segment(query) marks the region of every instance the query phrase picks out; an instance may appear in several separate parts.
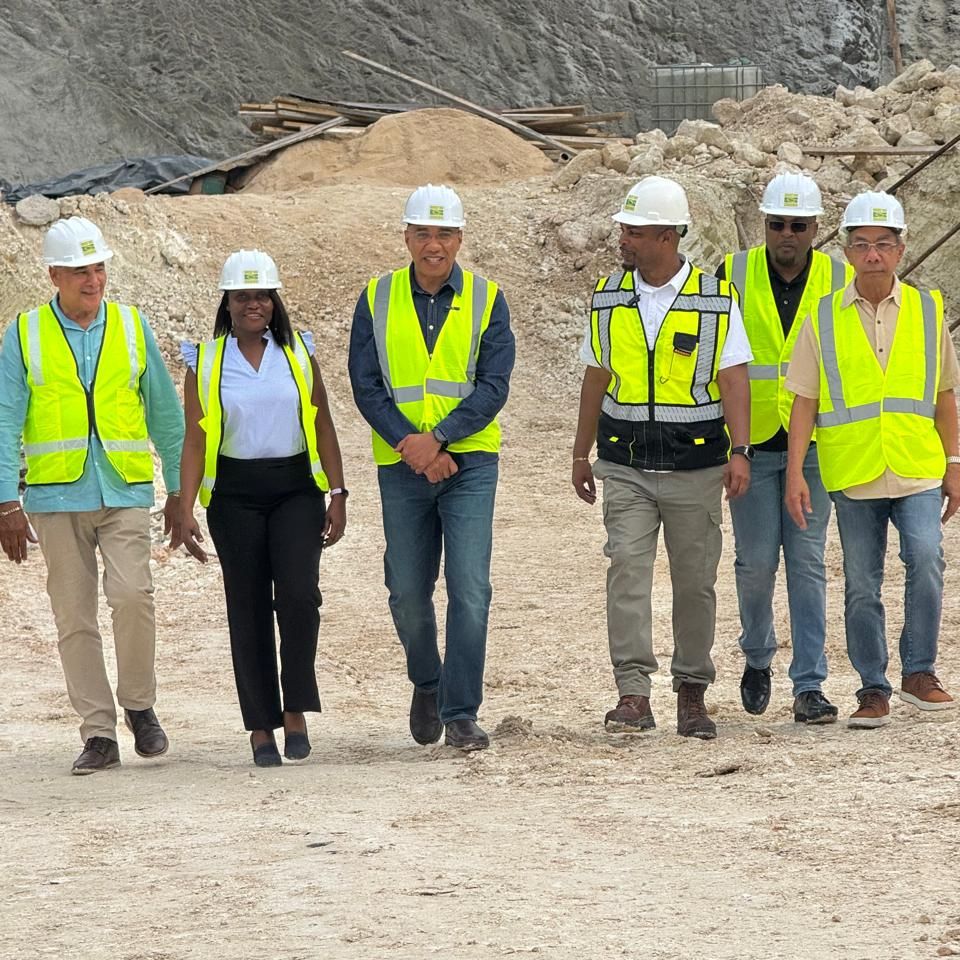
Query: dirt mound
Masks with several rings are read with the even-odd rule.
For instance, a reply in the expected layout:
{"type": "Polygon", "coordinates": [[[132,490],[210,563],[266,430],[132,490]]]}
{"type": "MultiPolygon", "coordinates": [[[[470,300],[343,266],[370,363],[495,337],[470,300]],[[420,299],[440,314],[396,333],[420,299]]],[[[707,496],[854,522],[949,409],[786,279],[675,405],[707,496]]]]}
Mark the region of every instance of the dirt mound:
{"type": "Polygon", "coordinates": [[[251,179],[248,188],[258,192],[292,192],[314,183],[376,182],[381,184],[414,185],[425,183],[480,184],[526,179],[550,171],[552,166],[539,149],[498,124],[456,109],[431,108],[385,117],[374,124],[364,133],[349,141],[314,140],[295,145],[279,154],[251,179]]]}

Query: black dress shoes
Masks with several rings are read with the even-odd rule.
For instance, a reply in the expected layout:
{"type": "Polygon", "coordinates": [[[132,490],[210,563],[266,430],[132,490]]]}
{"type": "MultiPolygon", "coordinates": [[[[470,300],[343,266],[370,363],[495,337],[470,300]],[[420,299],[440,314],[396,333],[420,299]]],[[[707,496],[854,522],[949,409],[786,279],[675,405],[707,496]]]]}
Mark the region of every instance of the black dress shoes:
{"type": "Polygon", "coordinates": [[[838,715],[838,708],[830,703],[820,691],[805,691],[796,697],[794,703],[794,720],[799,723],[818,724],[827,724],[836,722],[838,715]]]}
{"type": "Polygon", "coordinates": [[[438,741],[443,731],[443,726],[440,720],[438,709],[438,695],[436,691],[426,692],[414,688],[409,717],[410,732],[416,742],[422,745],[431,744],[438,741]]]}
{"type": "Polygon", "coordinates": [[[747,666],[742,676],[740,687],[742,704],[745,711],[754,715],[759,715],[764,713],[769,703],[771,692],[771,682],[772,672],[770,668],[758,669],[747,666]]]}
{"type": "Polygon", "coordinates": [[[119,748],[117,742],[105,737],[92,737],[85,740],[84,749],[73,764],[72,773],[76,775],[87,775],[116,766],[120,764],[119,748]]]}
{"type": "Polygon", "coordinates": [[[252,733],[251,735],[250,742],[252,750],[254,763],[259,767],[276,767],[282,765],[282,760],[275,741],[271,740],[265,743],[258,745],[254,745],[252,733]]]}
{"type": "Polygon", "coordinates": [[[169,744],[168,739],[159,722],[153,709],[149,708],[145,710],[124,710],[126,727],[134,734],[135,751],[140,757],[149,758],[159,757],[167,752],[169,744]]]}
{"type": "Polygon", "coordinates": [[[445,744],[464,751],[470,751],[486,749],[489,745],[489,737],[475,721],[467,719],[457,719],[446,724],[445,744]]]}
{"type": "Polygon", "coordinates": [[[311,749],[311,745],[306,731],[302,732],[292,732],[285,734],[284,751],[284,756],[289,760],[301,760],[305,759],[310,755],[311,749]]]}

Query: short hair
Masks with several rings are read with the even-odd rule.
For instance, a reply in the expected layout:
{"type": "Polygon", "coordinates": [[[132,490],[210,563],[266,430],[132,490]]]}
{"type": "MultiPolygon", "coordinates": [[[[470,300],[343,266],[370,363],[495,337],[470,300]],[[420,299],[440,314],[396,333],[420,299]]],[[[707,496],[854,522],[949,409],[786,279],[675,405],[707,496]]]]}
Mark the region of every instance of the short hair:
{"type": "MultiPolygon", "coordinates": [[[[293,343],[293,332],[288,313],[279,295],[274,289],[267,291],[273,304],[273,311],[269,327],[275,342],[282,347],[293,343]]],[[[230,291],[224,291],[217,310],[213,334],[215,338],[231,333],[232,327],[228,306],[228,299],[230,291]]]]}

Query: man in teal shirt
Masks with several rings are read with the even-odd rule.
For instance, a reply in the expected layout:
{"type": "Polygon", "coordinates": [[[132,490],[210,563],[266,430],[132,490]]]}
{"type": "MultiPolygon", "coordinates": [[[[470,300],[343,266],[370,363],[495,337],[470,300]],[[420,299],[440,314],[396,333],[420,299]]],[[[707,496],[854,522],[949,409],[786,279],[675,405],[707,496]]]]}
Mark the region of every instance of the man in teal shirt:
{"type": "Polygon", "coordinates": [[[98,591],[98,547],[103,561],[104,594],[111,609],[117,664],[117,698],[140,756],[155,757],[167,752],[168,740],[153,711],[157,691],[154,668],[155,634],[149,513],[154,502],[153,469],[147,436],[160,454],[168,497],[164,507],[165,533],[176,532],[179,461],[184,431],[182,408],[149,326],[134,307],[104,301],[107,262],[113,255],[98,228],[85,218],[75,217],[55,223],[44,238],[43,258],[57,292],[50,302],[19,316],[4,334],[0,356],[0,546],[9,559],[19,564],[27,558],[28,542],[39,542],[48,568],[47,588],[58,631],[58,645],[70,700],[81,719],[83,750],[72,767],[75,774],[91,773],[120,764],[116,708],[106,671],[97,619],[98,591]],[[21,440],[27,463],[26,490],[22,507],[18,496],[21,440]]]}

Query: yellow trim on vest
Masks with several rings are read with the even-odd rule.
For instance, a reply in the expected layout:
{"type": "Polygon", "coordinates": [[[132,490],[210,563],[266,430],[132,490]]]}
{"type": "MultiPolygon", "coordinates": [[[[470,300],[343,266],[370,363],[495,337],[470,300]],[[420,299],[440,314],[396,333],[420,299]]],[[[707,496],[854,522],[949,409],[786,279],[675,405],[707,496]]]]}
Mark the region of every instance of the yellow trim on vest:
{"type": "MultiPolygon", "coordinates": [[[[220,392],[223,360],[227,334],[213,340],[200,343],[198,347],[197,368],[197,390],[203,416],[199,423],[206,436],[203,478],[199,492],[199,501],[204,508],[209,506],[216,483],[217,463],[223,439],[223,411],[220,392]]],[[[299,333],[294,332],[294,344],[282,347],[298,390],[299,402],[298,414],[310,464],[311,474],[318,488],[324,492],[329,491],[329,483],[323,471],[316,444],[316,422],[317,408],[312,404],[313,370],[308,351],[299,333]]]]}
{"type": "Polygon", "coordinates": [[[78,373],[78,364],[52,306],[47,304],[18,316],[18,334],[30,395],[23,432],[24,447],[28,485],[71,483],[82,477],[89,448],[89,435],[95,430],[109,462],[126,483],[151,483],[154,475],[140,382],[146,368],[146,347],[142,324],[137,308],[106,301],[103,339],[89,398],[78,373]]]}
{"type": "Polygon", "coordinates": [[[937,479],[945,474],[945,452],[934,422],[940,376],[943,305],[939,291],[925,292],[901,283],[901,304],[886,370],[882,368],[868,340],[855,305],[842,307],[843,290],[822,299],[812,319],[820,350],[820,396],[818,414],[818,458],[825,487],[832,492],[867,483],[882,475],[887,467],[901,477],[937,479]]]}

